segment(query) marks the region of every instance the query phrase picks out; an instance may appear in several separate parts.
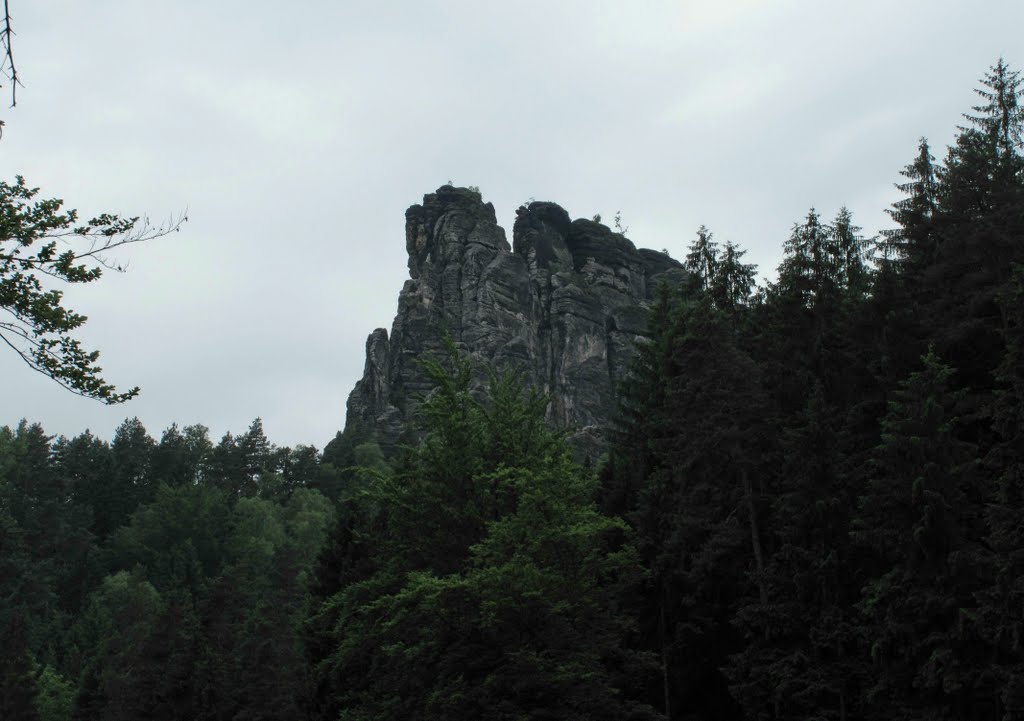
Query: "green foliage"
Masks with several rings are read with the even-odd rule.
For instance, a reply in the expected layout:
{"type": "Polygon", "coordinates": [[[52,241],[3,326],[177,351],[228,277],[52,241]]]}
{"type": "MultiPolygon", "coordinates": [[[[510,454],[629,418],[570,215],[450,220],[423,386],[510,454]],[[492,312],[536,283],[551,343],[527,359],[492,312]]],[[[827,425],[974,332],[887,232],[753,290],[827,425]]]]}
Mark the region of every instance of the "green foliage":
{"type": "Polygon", "coordinates": [[[698,279],[699,287],[705,291],[709,290],[713,281],[717,267],[719,254],[718,245],[713,239],[713,234],[703,225],[697,230],[697,238],[689,247],[689,252],[685,259],[685,267],[698,279]]]}
{"type": "Polygon", "coordinates": [[[131,571],[136,565],[145,569],[146,576],[160,592],[181,588],[187,589],[195,596],[199,595],[209,580],[216,575],[224,561],[224,532],[228,526],[229,510],[223,494],[207,486],[174,487],[160,486],[153,502],[136,510],[128,524],[114,533],[110,540],[109,549],[112,567],[131,571]]]}
{"type": "Polygon", "coordinates": [[[179,430],[176,424],[172,424],[163,434],[157,447],[152,450],[151,469],[153,480],[156,484],[165,483],[170,486],[191,485],[203,481],[207,472],[207,466],[213,447],[208,436],[208,429],[200,425],[191,425],[179,430]]]}
{"type": "Polygon", "coordinates": [[[982,81],[979,104],[940,165],[923,139],[898,188],[907,195],[889,211],[899,227],[884,234],[873,265],[864,239],[845,208],[829,224],[813,210],[792,229],[777,281],[744,303],[730,304],[714,292],[724,253],[703,227],[686,260],[697,286],[689,301],[659,293],[652,311],[651,341],[640,347],[632,376],[623,391],[622,427],[603,475],[604,505],[629,519],[649,582],[626,605],[639,625],[633,644],[660,656],[660,674],[647,677],[641,697],[673,718],[830,719],[1019,719],[1022,715],[1020,516],[1024,512],[1020,465],[1020,279],[1013,270],[1024,263],[1024,178],[1019,81],[1001,60],[982,81]]]}
{"type": "Polygon", "coordinates": [[[483,402],[470,390],[472,371],[469,362],[452,351],[444,363],[430,360],[424,366],[436,386],[419,407],[428,434],[420,447],[391,474],[374,474],[349,517],[355,529],[340,529],[332,556],[348,566],[327,585],[323,568],[320,583],[327,588],[310,621],[321,716],[344,718],[620,718],[630,705],[617,695],[613,658],[625,663],[619,642],[627,629],[612,612],[616,590],[636,576],[636,559],[629,545],[610,545],[625,532],[621,523],[599,513],[594,502],[595,479],[574,462],[564,441],[548,431],[543,420],[545,398],[525,390],[515,376],[492,377],[483,402]],[[360,540],[377,528],[374,546],[358,552],[360,540]]]}
{"type": "Polygon", "coordinates": [[[37,424],[0,429],[0,630],[10,655],[0,679],[10,700],[7,716],[92,719],[305,718],[308,705],[307,668],[299,626],[307,599],[306,589],[322,545],[337,519],[333,503],[304,484],[319,475],[319,458],[314,448],[276,449],[264,438],[257,422],[240,439],[236,459],[260,458],[260,464],[240,465],[244,473],[257,473],[259,496],[243,495],[234,503],[213,484],[208,466],[212,449],[203,426],[170,427],[156,445],[136,418],[119,426],[110,445],[88,434],[52,441],[37,424]],[[265,682],[271,675],[282,682],[276,687],[265,682]]]}
{"type": "Polygon", "coordinates": [[[619,235],[625,236],[629,232],[629,227],[624,225],[622,221],[621,211],[616,211],[613,221],[615,230],[619,235]]]}
{"type": "Polygon", "coordinates": [[[746,252],[731,242],[727,242],[723,248],[713,240],[713,235],[704,225],[698,229],[696,240],[690,245],[684,265],[693,275],[696,287],[708,296],[717,308],[728,312],[735,323],[740,309],[750,303],[755,283],[756,265],[741,263],[742,259],[746,252]]]}
{"type": "Polygon", "coordinates": [[[75,703],[76,687],[72,682],[64,678],[50,666],[45,666],[37,677],[38,695],[36,699],[36,705],[39,721],[71,721],[75,703]]]}
{"type": "Polygon", "coordinates": [[[153,227],[144,219],[103,214],[81,225],[76,210],[63,210],[63,201],[58,199],[38,199],[38,188],[30,188],[20,175],[12,185],[0,180],[0,307],[7,311],[6,319],[0,322],[0,338],[33,369],[50,377],[72,392],[110,404],[125,402],[139,393],[138,387],[120,393],[102,378],[98,351],[88,351],[72,335],[88,318],[63,306],[63,291],[50,287],[54,282],[80,284],[98,280],[105,269],[123,271],[122,267],[109,260],[108,253],[124,245],[154,239],[178,228],[185,218],[167,227],[153,227]]]}

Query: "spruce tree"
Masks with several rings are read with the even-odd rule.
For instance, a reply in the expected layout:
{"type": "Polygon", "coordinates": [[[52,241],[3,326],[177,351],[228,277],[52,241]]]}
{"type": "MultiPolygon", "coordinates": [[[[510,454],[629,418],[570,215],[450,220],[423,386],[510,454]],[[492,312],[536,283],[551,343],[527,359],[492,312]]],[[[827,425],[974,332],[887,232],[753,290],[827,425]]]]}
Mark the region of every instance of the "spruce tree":
{"type": "Polygon", "coordinates": [[[991,698],[976,673],[978,654],[984,653],[975,624],[977,606],[980,510],[973,484],[976,472],[973,449],[958,438],[956,409],[960,394],[949,389],[955,372],[931,352],[922,358],[922,368],[909,376],[895,393],[883,422],[882,442],[875,451],[869,483],[859,503],[855,526],[859,542],[873,553],[873,563],[859,603],[864,636],[869,645],[874,670],[865,697],[867,719],[961,718],[985,718],[974,714],[991,698]]]}
{"type": "Polygon", "coordinates": [[[1024,529],[1020,521],[1024,514],[1024,269],[1018,267],[1011,289],[999,299],[1007,320],[1004,333],[1006,352],[997,370],[998,387],[992,405],[991,415],[997,440],[989,450],[984,465],[986,478],[992,483],[994,491],[986,509],[986,542],[991,551],[991,582],[978,593],[986,637],[991,646],[991,667],[999,693],[998,702],[1001,718],[1017,721],[1024,718],[1024,529]]]}
{"type": "Polygon", "coordinates": [[[707,292],[712,287],[719,261],[719,250],[718,245],[713,239],[713,234],[703,225],[698,229],[696,238],[689,246],[684,265],[686,269],[692,273],[700,290],[707,292]]]}
{"type": "Polygon", "coordinates": [[[885,261],[893,264],[904,279],[911,280],[936,258],[937,241],[933,224],[937,205],[937,181],[934,160],[927,139],[922,137],[919,141],[917,158],[899,172],[907,181],[896,184],[896,188],[906,196],[896,202],[886,212],[898,224],[899,228],[883,232],[885,261]]]}

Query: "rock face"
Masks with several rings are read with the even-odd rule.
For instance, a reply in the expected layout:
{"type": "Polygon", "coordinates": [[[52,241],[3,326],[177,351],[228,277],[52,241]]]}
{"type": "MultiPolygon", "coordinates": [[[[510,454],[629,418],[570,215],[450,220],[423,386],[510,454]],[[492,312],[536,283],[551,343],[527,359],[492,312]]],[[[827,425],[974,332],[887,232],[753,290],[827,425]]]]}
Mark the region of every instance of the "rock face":
{"type": "Polygon", "coordinates": [[[615,386],[625,375],[636,341],[645,332],[647,304],[661,278],[678,285],[686,275],[679,263],[660,252],[636,249],[630,241],[597,222],[570,219],[566,211],[554,203],[536,202],[518,209],[511,249],[490,203],[483,203],[478,191],[445,185],[406,212],[406,245],[410,277],[399,294],[398,310],[389,336],[385,329],[374,330],[367,339],[365,373],[349,396],[345,431],[337,440],[348,446],[375,440],[387,454],[401,441],[415,439],[412,420],[417,397],[431,389],[417,359],[443,353],[443,336],[449,332],[459,348],[484,367],[520,369],[526,382],[550,395],[549,421],[570,428],[570,438],[582,455],[593,458],[601,452],[605,433],[615,411],[615,386]]]}

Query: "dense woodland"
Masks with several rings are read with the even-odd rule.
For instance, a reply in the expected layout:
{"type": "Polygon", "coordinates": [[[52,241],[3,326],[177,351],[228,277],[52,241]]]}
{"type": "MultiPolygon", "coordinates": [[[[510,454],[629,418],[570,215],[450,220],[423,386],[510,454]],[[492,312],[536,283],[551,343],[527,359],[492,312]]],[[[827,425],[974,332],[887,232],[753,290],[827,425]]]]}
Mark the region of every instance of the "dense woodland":
{"type": "Polygon", "coordinates": [[[889,232],[867,239],[845,208],[829,219],[813,209],[794,226],[775,280],[759,288],[741,249],[701,228],[685,259],[693,282],[686,288],[661,287],[630,380],[621,388],[622,412],[605,458],[595,467],[578,463],[561,435],[544,424],[545,399],[510,376],[493,374],[485,394],[471,388],[475,370],[456,351],[425,363],[437,388],[421,404],[424,442],[387,460],[371,443],[354,449],[354,462],[307,447],[275,448],[256,423],[213,444],[203,426],[171,427],[156,442],[136,419],[124,422],[110,444],[89,434],[57,439],[31,423],[0,430],[0,714],[5,721],[75,719],[346,719],[575,719],[1024,720],[1024,110],[1019,76],[1001,61],[980,81],[979,99],[940,162],[924,139],[903,171],[889,232]]]}

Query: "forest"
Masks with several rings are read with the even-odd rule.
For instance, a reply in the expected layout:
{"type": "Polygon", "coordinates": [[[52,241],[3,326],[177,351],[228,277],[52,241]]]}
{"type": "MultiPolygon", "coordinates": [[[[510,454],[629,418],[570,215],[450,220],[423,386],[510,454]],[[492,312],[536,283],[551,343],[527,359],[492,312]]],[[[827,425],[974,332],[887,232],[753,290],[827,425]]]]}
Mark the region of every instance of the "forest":
{"type": "Polygon", "coordinates": [[[976,101],[939,160],[925,138],[909,153],[891,209],[892,230],[867,238],[845,207],[830,219],[813,208],[794,224],[774,279],[760,285],[741,248],[700,227],[688,250],[686,287],[660,287],[628,381],[620,387],[620,415],[600,464],[578,463],[561,430],[547,427],[544,395],[519,383],[514,369],[489,369],[485,394],[472,387],[475,369],[456,349],[423,363],[435,387],[419,406],[424,441],[389,458],[370,442],[354,449],[355,466],[311,446],[276,447],[259,421],[214,443],[204,426],[167,427],[156,441],[136,418],[124,421],[108,443],[90,433],[56,438],[31,421],[0,429],[0,715],[4,721],[194,720],[710,720],[1023,721],[1024,707],[1024,92],[1018,73],[1001,60],[981,78],[976,101]]]}

